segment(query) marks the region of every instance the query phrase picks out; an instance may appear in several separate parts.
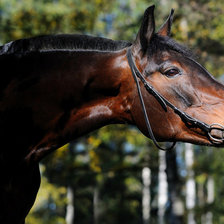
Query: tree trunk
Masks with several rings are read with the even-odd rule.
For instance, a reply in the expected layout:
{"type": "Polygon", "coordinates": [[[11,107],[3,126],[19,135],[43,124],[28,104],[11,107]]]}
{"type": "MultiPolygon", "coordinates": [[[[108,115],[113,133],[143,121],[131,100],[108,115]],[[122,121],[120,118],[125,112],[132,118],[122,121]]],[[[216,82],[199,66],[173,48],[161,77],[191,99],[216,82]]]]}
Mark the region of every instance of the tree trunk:
{"type": "Polygon", "coordinates": [[[96,183],[96,184],[94,188],[93,197],[93,210],[94,220],[94,224],[99,224],[99,220],[101,212],[100,204],[99,193],[100,193],[99,184],[97,180],[96,183]]]}
{"type": "Polygon", "coordinates": [[[143,224],[149,224],[150,222],[150,193],[151,175],[151,171],[148,167],[144,167],[142,170],[143,189],[142,192],[142,210],[143,220],[143,224]]]}
{"type": "Polygon", "coordinates": [[[187,223],[190,224],[195,224],[194,212],[193,210],[195,206],[196,196],[196,187],[194,177],[194,172],[192,168],[194,160],[193,144],[185,143],[185,159],[188,175],[186,183],[186,206],[188,210],[188,218],[187,223]]]}
{"type": "MultiPolygon", "coordinates": [[[[214,180],[212,176],[209,176],[207,182],[207,204],[212,204],[214,201],[214,180]]],[[[212,224],[213,222],[213,213],[211,211],[207,211],[207,212],[204,217],[205,218],[204,223],[207,224],[212,224]]]]}
{"type": "MultiPolygon", "coordinates": [[[[166,162],[167,166],[166,171],[167,175],[168,187],[168,198],[170,206],[169,208],[168,217],[168,223],[173,224],[183,224],[184,206],[180,196],[181,188],[180,182],[178,174],[176,159],[176,149],[172,149],[174,150],[167,151],[166,154],[166,162]]],[[[181,147],[180,143],[177,147],[181,147]]]]}
{"type": "Polygon", "coordinates": [[[167,194],[167,178],[165,170],[166,170],[166,166],[165,151],[161,151],[163,150],[159,151],[159,175],[158,180],[159,178],[158,189],[158,212],[159,224],[163,224],[164,222],[165,206],[167,202],[168,197],[167,194]]]}
{"type": "Polygon", "coordinates": [[[74,191],[72,187],[70,186],[68,186],[67,189],[67,197],[68,203],[66,209],[66,224],[74,224],[75,213],[74,200],[74,191]]]}

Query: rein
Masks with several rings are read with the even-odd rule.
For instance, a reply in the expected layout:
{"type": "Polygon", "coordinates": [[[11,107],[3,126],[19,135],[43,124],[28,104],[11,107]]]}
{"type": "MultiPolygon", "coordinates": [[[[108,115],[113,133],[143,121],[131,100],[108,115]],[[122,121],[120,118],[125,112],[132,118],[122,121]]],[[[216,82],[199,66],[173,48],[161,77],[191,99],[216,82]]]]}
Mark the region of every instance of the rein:
{"type": "Polygon", "coordinates": [[[165,111],[166,113],[167,111],[167,106],[171,108],[181,119],[186,125],[187,127],[192,128],[198,128],[205,132],[207,134],[207,138],[214,144],[217,145],[223,143],[224,139],[224,126],[220,124],[214,123],[210,125],[207,124],[197,119],[192,117],[186,113],[182,111],[175,106],[165,98],[150,85],[143,76],[136,66],[132,56],[131,49],[132,48],[128,48],[127,53],[127,57],[130,68],[134,79],[136,83],[137,89],[141,104],[144,116],[145,122],[147,127],[148,133],[153,142],[156,146],[159,149],[163,150],[167,150],[171,149],[175,146],[175,142],[169,147],[165,149],[160,146],[157,141],[154,135],[150,124],[145,105],[144,100],[142,95],[138,78],[140,79],[148,93],[152,94],[160,104],[165,111]],[[214,134],[218,132],[220,137],[218,137],[214,134]]]}

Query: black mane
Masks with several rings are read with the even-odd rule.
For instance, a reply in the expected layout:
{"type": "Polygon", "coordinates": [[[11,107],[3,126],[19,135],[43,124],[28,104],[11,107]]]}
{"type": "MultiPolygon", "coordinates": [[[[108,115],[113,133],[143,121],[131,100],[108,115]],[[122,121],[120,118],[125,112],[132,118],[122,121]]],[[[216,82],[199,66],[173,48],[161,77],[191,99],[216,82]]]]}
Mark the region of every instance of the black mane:
{"type": "Polygon", "coordinates": [[[22,54],[27,53],[33,51],[40,51],[61,50],[87,50],[110,51],[116,51],[122,49],[131,45],[131,43],[124,41],[115,41],[110,39],[99,37],[95,37],[86,35],[68,34],[61,34],[59,35],[46,35],[29,38],[21,39],[8,43],[0,47],[0,54],[12,54],[10,53],[17,54],[15,53],[22,54]]]}
{"type": "MultiPolygon", "coordinates": [[[[13,41],[6,44],[0,47],[0,54],[25,54],[34,51],[42,51],[65,50],[76,50],[109,51],[116,51],[122,49],[131,45],[131,42],[121,41],[116,41],[109,39],[100,37],[96,37],[87,35],[69,34],[60,34],[58,35],[44,35],[30,38],[26,38],[13,41]]],[[[172,50],[182,54],[187,57],[192,57],[192,52],[184,46],[176,42],[171,38],[167,37],[163,37],[156,34],[152,37],[148,51],[150,56],[158,51],[172,50]]]]}
{"type": "Polygon", "coordinates": [[[195,57],[191,50],[189,49],[185,46],[178,43],[171,38],[167,36],[161,36],[155,33],[150,42],[150,45],[148,50],[149,56],[154,54],[155,53],[159,51],[167,51],[172,50],[181,54],[186,57],[190,58],[195,57]]]}

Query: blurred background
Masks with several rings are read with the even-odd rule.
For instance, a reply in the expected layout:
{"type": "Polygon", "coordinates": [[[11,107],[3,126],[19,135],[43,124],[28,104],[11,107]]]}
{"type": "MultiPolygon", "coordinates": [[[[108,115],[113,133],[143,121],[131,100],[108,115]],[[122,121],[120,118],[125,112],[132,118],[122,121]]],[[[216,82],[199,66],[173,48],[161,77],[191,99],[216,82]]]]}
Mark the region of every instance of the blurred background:
{"type": "MultiPolygon", "coordinates": [[[[131,126],[113,125],[101,129],[62,147],[41,162],[42,184],[36,202],[26,220],[26,224],[123,224],[127,223],[132,224],[175,224],[184,223],[191,224],[198,223],[207,224],[224,223],[224,149],[189,145],[179,142],[174,150],[167,152],[156,150],[150,140],[145,138],[136,128],[131,126]]],[[[171,8],[175,9],[174,23],[172,29],[172,35],[174,39],[190,47],[198,57],[198,61],[205,66],[211,73],[222,81],[224,72],[223,66],[224,58],[224,0],[204,0],[116,0],[111,1],[99,0],[0,0],[0,44],[21,38],[25,38],[42,34],[75,33],[90,34],[120,40],[134,40],[140,26],[140,22],[145,9],[152,4],[156,5],[155,13],[157,28],[162,24],[168,15],[171,8]]]]}

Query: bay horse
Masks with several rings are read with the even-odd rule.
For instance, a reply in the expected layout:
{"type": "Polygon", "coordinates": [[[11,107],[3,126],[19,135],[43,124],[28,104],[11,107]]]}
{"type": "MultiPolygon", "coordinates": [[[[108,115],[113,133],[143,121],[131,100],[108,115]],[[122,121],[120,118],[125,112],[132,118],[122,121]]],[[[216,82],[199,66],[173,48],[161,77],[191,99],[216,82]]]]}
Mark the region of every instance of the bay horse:
{"type": "Polygon", "coordinates": [[[133,43],[83,35],[49,35],[17,40],[6,44],[0,47],[0,62],[2,74],[0,85],[0,136],[1,140],[0,161],[0,223],[9,224],[21,224],[25,222],[25,218],[33,204],[40,185],[39,162],[47,155],[61,146],[75,139],[108,124],[123,123],[136,125],[143,134],[153,139],[156,145],[161,148],[156,141],[166,141],[173,142],[180,141],[213,146],[223,146],[224,102],[224,86],[217,81],[198,63],[194,60],[191,53],[184,47],[173,40],[170,36],[173,14],[173,9],[168,18],[158,31],[155,31],[154,6],[149,6],[144,14],[142,23],[136,38],[133,43]]]}

